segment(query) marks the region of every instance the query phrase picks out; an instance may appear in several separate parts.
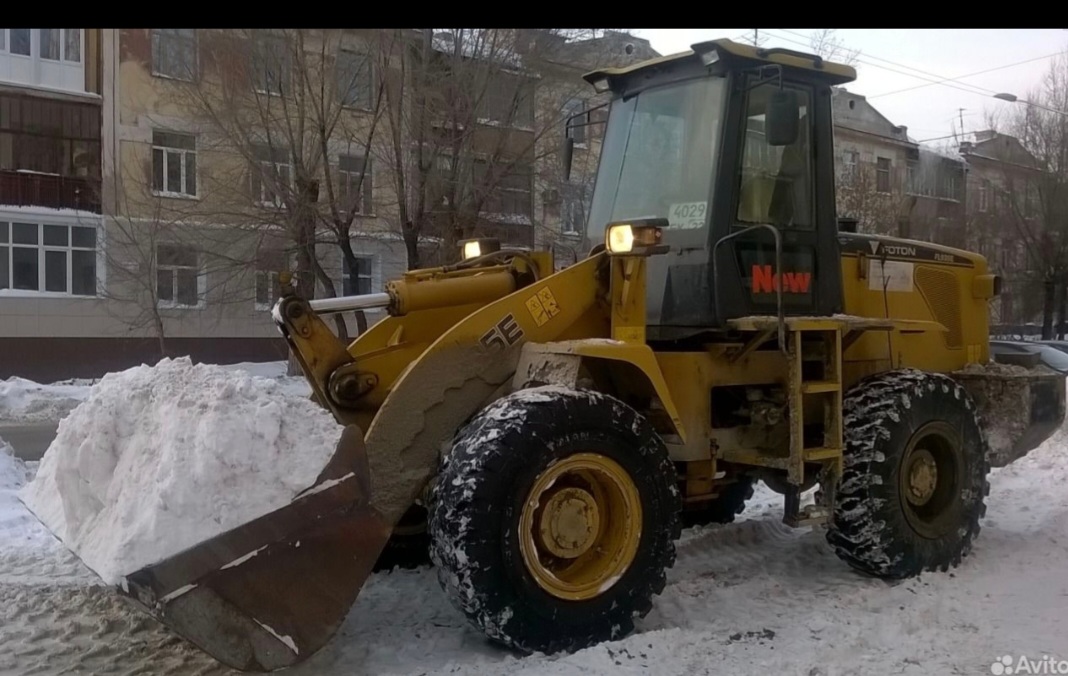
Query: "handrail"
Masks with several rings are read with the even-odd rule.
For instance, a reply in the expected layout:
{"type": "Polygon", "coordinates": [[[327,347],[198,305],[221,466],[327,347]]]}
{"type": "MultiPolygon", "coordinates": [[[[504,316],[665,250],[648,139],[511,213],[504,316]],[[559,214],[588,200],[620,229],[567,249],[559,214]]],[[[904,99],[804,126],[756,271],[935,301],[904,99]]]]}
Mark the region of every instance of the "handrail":
{"type": "Polygon", "coordinates": [[[713,292],[718,314],[721,310],[719,287],[719,278],[717,262],[717,251],[720,245],[727,241],[758,229],[766,229],[772,232],[775,243],[775,274],[779,278],[775,285],[776,289],[777,302],[778,338],[781,351],[786,355],[787,349],[785,338],[785,318],[782,295],[782,244],[781,233],[775,226],[768,224],[755,224],[720,238],[712,247],[712,258],[713,292]]]}

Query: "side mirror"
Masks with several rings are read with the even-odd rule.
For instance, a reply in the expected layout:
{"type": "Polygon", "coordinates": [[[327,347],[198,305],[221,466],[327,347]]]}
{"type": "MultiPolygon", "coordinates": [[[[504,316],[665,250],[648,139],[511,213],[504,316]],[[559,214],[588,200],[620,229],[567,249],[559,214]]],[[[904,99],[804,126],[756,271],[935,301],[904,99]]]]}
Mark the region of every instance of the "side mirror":
{"type": "Polygon", "coordinates": [[[565,135],[562,146],[561,153],[561,165],[562,177],[564,181],[569,181],[573,159],[574,145],[574,138],[565,135]]]}
{"type": "Polygon", "coordinates": [[[798,96],[796,91],[784,89],[780,89],[773,92],[768,101],[765,112],[765,132],[768,145],[773,146],[785,146],[793,144],[797,140],[799,131],[799,118],[800,110],[798,96]]]}

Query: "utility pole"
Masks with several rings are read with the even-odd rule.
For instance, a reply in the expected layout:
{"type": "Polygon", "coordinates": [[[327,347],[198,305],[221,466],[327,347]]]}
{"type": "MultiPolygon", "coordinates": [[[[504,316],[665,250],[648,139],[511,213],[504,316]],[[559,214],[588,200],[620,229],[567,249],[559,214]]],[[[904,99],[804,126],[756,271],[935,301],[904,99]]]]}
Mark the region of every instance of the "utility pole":
{"type": "Polygon", "coordinates": [[[960,139],[961,141],[965,140],[964,134],[964,130],[963,113],[965,110],[963,107],[958,109],[959,114],[960,126],[960,139]]]}

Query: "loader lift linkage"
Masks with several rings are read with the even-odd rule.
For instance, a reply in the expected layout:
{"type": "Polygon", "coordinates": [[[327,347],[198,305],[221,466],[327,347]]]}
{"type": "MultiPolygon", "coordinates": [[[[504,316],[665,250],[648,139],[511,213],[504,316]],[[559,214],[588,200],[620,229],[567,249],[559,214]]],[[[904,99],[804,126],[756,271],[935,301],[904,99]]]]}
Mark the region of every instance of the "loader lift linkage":
{"type": "MultiPolygon", "coordinates": [[[[986,507],[987,472],[1035,449],[1060,426],[1065,414],[1065,376],[1036,369],[1013,372],[988,368],[988,304],[1000,287],[982,255],[929,243],[839,231],[835,210],[831,88],[855,79],[853,68],[789,50],[762,49],[717,39],[676,55],[588,74],[585,79],[610,99],[587,235],[590,254],[556,271],[552,252],[510,249],[489,238],[462,243],[463,259],[457,264],[406,272],[377,294],[307,301],[287,285],[272,314],[319,402],[344,427],[336,452],[314,484],[278,511],[128,576],[120,592],[227,666],[265,672],[305,661],[333,637],[379,558],[417,506],[424,510],[430,555],[445,593],[469,622],[494,640],[521,652],[574,650],[627,635],[663,589],[682,525],[730,522],[743,508],[757,480],[784,495],[784,519],[789,525],[825,528],[828,541],[845,564],[872,576],[900,578],[957,565],[970,550],[986,507]],[[346,346],[322,319],[328,314],[381,308],[387,315],[346,346]],[[814,503],[802,506],[802,495],[818,486],[814,503]]],[[[565,140],[565,172],[575,148],[565,140]]]]}

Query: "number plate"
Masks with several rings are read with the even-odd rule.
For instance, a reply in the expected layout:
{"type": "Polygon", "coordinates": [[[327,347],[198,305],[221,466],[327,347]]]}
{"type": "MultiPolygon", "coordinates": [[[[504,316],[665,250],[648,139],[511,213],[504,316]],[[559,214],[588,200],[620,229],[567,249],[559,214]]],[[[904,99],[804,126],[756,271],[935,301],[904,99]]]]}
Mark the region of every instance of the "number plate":
{"type": "Polygon", "coordinates": [[[674,229],[695,229],[703,227],[706,216],[707,202],[692,202],[688,203],[678,203],[670,205],[668,221],[670,227],[674,229]]]}

